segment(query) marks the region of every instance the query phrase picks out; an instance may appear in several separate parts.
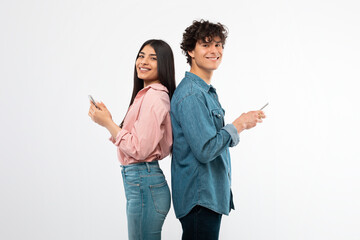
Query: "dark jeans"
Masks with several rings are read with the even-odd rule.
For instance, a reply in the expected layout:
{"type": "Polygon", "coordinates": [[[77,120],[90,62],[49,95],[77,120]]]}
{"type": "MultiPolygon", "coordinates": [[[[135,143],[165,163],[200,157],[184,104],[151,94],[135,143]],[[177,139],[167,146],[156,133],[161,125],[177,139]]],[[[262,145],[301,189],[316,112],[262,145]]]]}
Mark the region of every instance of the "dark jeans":
{"type": "Polygon", "coordinates": [[[207,208],[197,205],[185,216],[179,219],[182,225],[183,231],[182,240],[218,240],[222,214],[217,213],[207,208]]]}

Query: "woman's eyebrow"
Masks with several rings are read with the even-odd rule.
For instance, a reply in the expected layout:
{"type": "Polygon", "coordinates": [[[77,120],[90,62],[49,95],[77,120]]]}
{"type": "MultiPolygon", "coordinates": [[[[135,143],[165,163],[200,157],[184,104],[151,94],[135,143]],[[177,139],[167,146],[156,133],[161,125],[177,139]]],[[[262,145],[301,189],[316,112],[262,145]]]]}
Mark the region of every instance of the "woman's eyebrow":
{"type": "MultiPolygon", "coordinates": [[[[149,56],[156,56],[156,54],[149,54],[149,56]]],[[[140,54],[147,55],[143,52],[138,53],[140,54]]]]}

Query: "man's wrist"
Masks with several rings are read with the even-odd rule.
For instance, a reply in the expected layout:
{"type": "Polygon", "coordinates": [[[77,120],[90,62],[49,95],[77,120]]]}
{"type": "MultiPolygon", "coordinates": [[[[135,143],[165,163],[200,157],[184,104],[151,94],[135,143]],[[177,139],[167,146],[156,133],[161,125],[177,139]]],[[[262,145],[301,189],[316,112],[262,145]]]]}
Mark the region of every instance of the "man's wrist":
{"type": "Polygon", "coordinates": [[[234,125],[237,130],[238,133],[242,132],[245,128],[245,124],[243,123],[237,123],[233,122],[232,124],[234,125]]]}

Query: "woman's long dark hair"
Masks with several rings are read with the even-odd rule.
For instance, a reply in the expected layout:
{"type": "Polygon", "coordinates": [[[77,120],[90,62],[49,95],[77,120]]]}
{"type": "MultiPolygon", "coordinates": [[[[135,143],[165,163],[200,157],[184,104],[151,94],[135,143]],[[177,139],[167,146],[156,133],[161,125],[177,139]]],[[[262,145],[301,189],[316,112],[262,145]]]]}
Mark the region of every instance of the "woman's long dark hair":
{"type": "MultiPolygon", "coordinates": [[[[141,46],[139,51],[136,57],[137,60],[141,51],[146,45],[150,45],[155,51],[157,60],[158,79],[162,85],[163,85],[168,89],[169,93],[170,101],[171,99],[176,87],[175,78],[175,73],[174,60],[173,53],[171,48],[165,41],[156,39],[152,39],[147,41],[141,46]]],[[[134,83],[132,96],[130,102],[129,107],[132,105],[137,94],[144,86],[144,82],[142,79],[138,78],[137,73],[136,66],[135,64],[134,71],[134,83]]],[[[123,126],[124,120],[120,123],[120,128],[124,127],[123,126]]],[[[124,118],[125,119],[126,115],[124,118]]]]}

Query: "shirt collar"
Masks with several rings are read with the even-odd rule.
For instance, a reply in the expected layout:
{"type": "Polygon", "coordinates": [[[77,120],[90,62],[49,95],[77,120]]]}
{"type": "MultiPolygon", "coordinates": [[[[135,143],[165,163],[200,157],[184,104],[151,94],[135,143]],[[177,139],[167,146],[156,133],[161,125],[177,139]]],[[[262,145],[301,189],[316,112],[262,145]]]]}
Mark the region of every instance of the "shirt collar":
{"type": "Polygon", "coordinates": [[[212,89],[216,92],[216,90],[211,84],[209,85],[201,78],[195,74],[190,72],[186,72],[185,75],[185,76],[189,78],[194,82],[201,88],[205,91],[208,92],[212,89]]]}
{"type": "Polygon", "coordinates": [[[166,91],[164,92],[168,93],[168,89],[163,85],[160,83],[155,83],[151,84],[148,86],[142,89],[143,90],[150,88],[155,89],[153,90],[166,91]]]}

